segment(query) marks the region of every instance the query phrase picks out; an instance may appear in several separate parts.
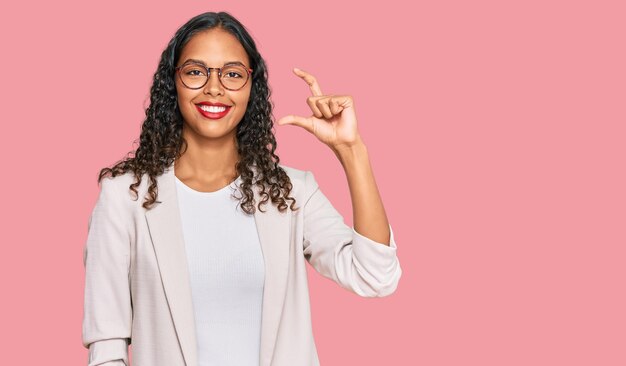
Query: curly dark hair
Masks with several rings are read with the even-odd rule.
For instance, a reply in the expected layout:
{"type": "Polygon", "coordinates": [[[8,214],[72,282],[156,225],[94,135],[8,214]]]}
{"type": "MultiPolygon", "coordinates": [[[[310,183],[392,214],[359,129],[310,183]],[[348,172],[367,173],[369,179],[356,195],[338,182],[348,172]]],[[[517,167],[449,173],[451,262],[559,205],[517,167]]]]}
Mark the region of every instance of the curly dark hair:
{"type": "Polygon", "coordinates": [[[255,202],[251,186],[255,184],[262,189],[261,194],[264,198],[258,205],[259,211],[264,212],[260,206],[270,199],[283,213],[288,207],[295,211],[295,198],[288,196],[293,187],[288,175],[278,164],[281,160],[275,153],[277,145],[273,130],[274,124],[272,112],[273,104],[270,99],[271,91],[269,86],[266,63],[257,50],[255,42],[242,24],[227,12],[206,12],[192,18],[177,31],[163,52],[150,90],[150,105],[145,111],[146,117],[142,124],[139,145],[134,153],[129,151],[125,159],[117,162],[111,168],[105,167],[99,172],[98,185],[105,176],[115,177],[130,171],[134,172],[135,182],[128,187],[138,199],[137,187],[141,184],[143,174],[148,174],[150,183],[147,197],[142,206],[147,209],[151,209],[157,198],[157,177],[187,150],[187,143],[182,135],[183,118],[178,106],[175,82],[175,66],[186,43],[197,33],[211,29],[218,28],[228,31],[239,40],[251,60],[252,82],[250,97],[246,112],[236,128],[237,148],[241,159],[234,165],[241,178],[240,190],[243,194],[240,200],[240,205],[243,211],[250,214],[255,212],[255,202]],[[258,171],[257,181],[253,182],[254,173],[251,168],[253,164],[258,171]],[[293,201],[289,207],[285,202],[286,198],[293,201]]]}

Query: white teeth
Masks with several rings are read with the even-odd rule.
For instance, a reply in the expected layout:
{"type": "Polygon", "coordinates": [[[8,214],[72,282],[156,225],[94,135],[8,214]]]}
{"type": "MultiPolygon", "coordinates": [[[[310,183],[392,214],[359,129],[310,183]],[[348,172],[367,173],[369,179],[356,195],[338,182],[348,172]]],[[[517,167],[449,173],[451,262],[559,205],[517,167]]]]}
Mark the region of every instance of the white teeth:
{"type": "Polygon", "coordinates": [[[222,106],[213,106],[201,105],[199,106],[202,110],[213,113],[218,113],[222,112],[226,110],[226,107],[222,106]]]}

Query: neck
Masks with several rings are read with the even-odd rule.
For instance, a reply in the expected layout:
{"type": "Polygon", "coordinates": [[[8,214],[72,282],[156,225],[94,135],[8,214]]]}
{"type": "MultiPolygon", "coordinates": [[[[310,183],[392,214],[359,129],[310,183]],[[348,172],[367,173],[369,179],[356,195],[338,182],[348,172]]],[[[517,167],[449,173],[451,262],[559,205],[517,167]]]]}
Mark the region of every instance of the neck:
{"type": "Polygon", "coordinates": [[[205,181],[224,179],[230,181],[235,179],[238,174],[236,170],[235,165],[240,159],[234,137],[229,139],[225,138],[208,141],[204,141],[200,143],[195,139],[186,137],[187,144],[187,148],[183,155],[175,161],[175,170],[176,176],[180,179],[197,179],[205,181]]]}

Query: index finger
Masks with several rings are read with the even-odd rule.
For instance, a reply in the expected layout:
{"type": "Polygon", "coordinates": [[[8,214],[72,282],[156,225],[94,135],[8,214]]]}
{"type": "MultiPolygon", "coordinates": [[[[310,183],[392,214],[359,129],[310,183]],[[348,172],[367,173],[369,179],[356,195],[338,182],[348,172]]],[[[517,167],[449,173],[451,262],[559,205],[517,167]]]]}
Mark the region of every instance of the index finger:
{"type": "Polygon", "coordinates": [[[301,77],[309,86],[314,96],[319,96],[323,95],[320,87],[317,81],[314,76],[300,69],[296,68],[293,69],[297,76],[301,77]]]}

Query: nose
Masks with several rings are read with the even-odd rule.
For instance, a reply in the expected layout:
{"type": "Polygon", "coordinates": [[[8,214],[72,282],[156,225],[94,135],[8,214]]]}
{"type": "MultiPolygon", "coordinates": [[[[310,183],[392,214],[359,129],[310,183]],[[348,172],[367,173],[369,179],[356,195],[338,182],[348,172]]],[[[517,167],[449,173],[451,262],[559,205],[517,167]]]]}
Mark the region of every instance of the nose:
{"type": "Polygon", "coordinates": [[[211,69],[209,72],[208,79],[204,89],[205,93],[212,95],[216,95],[223,94],[223,87],[219,79],[219,71],[216,69],[211,69]]]}

